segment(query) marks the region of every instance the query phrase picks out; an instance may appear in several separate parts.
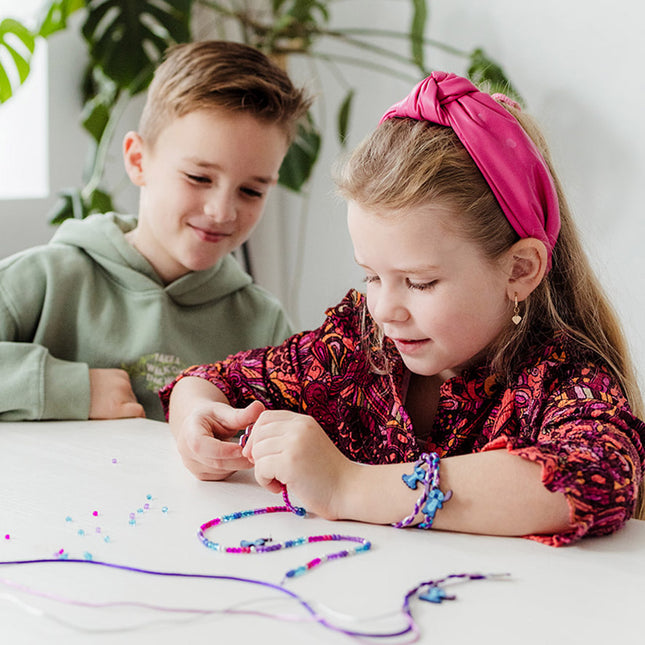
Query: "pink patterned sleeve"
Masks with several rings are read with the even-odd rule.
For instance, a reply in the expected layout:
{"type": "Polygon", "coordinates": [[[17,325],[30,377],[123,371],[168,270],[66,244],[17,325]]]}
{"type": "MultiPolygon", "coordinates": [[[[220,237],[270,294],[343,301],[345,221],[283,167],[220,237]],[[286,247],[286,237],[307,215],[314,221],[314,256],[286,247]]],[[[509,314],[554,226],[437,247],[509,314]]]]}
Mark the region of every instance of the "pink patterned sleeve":
{"type": "Polygon", "coordinates": [[[300,359],[303,345],[307,345],[309,340],[305,333],[288,338],[281,346],[249,350],[232,355],[217,363],[193,366],[185,370],[172,382],[160,391],[161,400],[167,417],[169,399],[173,388],[184,377],[198,377],[209,381],[222,391],[233,407],[243,407],[254,400],[261,400],[268,408],[297,409],[299,395],[302,383],[302,365],[300,359]]]}
{"type": "Polygon", "coordinates": [[[506,448],[511,452],[542,465],[542,482],[550,491],[565,493],[570,509],[571,528],[562,534],[552,535],[531,535],[526,537],[555,546],[569,544],[586,535],[600,535],[614,532],[624,524],[633,514],[643,473],[645,424],[633,415],[621,391],[604,372],[596,371],[593,380],[570,383],[552,395],[547,404],[541,408],[541,418],[534,421],[539,428],[535,442],[528,443],[517,438],[502,436],[489,443],[483,450],[506,448]]]}

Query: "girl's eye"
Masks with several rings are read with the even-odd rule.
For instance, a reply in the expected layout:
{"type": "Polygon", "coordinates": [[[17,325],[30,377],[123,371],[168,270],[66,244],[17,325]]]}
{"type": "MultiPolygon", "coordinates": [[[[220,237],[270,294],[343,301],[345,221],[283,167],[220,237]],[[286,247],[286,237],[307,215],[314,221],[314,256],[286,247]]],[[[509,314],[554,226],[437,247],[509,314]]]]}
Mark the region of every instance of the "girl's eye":
{"type": "Polygon", "coordinates": [[[363,281],[364,283],[369,284],[377,282],[379,280],[378,276],[371,275],[368,275],[364,276],[363,281]]]}
{"type": "Polygon", "coordinates": [[[211,182],[210,178],[203,176],[186,173],[186,178],[187,176],[188,180],[194,183],[201,184],[210,184],[211,182]]]}
{"type": "Polygon", "coordinates": [[[435,280],[427,282],[414,282],[407,279],[408,287],[411,289],[422,291],[428,290],[434,288],[438,282],[435,280]]]}

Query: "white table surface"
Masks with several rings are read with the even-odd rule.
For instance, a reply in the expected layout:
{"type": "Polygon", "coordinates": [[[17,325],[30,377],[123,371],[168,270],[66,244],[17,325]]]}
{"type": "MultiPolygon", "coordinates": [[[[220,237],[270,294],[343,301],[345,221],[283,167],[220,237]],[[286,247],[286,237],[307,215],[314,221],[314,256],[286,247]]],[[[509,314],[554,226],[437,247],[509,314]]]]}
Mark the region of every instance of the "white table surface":
{"type": "MultiPolygon", "coordinates": [[[[422,643],[462,643],[531,644],[643,642],[645,602],[645,522],[634,520],[613,536],[586,539],[574,546],[556,549],[527,540],[384,527],[275,514],[239,520],[211,530],[208,537],[228,545],[270,534],[276,541],[320,533],[344,533],[366,537],[374,543],[370,552],[326,564],[285,585],[324,612],[329,619],[355,629],[382,630],[404,626],[398,613],[404,594],[420,582],[454,573],[510,573],[509,579],[477,581],[450,587],[458,599],[437,604],[415,600],[412,604],[422,643]]],[[[226,482],[199,482],[183,467],[167,425],[145,420],[86,422],[0,423],[0,561],[52,558],[63,548],[69,558],[84,558],[163,571],[238,576],[278,583],[286,570],[348,545],[344,542],[312,545],[266,554],[234,555],[207,550],[195,536],[200,525],[209,519],[236,511],[282,503],[282,499],[257,487],[250,473],[238,473],[226,482]],[[130,525],[130,512],[136,513],[136,525],[130,525]]],[[[216,642],[257,643],[347,643],[353,639],[306,620],[279,621],[255,616],[214,613],[199,616],[156,611],[130,606],[95,608],[78,604],[123,601],[147,602],[170,607],[258,610],[302,619],[307,615],[291,600],[261,587],[221,581],[153,577],[91,565],[57,562],[0,566],[0,644],[29,643],[179,643],[216,642]]],[[[369,642],[402,643],[410,638],[370,640],[369,642]]]]}

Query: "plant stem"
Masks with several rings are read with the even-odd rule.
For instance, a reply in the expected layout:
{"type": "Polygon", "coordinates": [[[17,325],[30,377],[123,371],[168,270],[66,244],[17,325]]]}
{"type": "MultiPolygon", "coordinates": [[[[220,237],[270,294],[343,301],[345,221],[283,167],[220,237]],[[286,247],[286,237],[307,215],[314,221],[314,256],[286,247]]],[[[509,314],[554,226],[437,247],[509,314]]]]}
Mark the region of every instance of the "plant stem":
{"type": "Polygon", "coordinates": [[[401,80],[414,83],[420,80],[419,78],[403,73],[391,67],[376,62],[358,59],[353,57],[334,54],[326,54],[310,51],[306,55],[312,58],[323,60],[327,62],[338,62],[366,69],[370,69],[385,74],[389,75],[401,80]]]}
{"type": "Polygon", "coordinates": [[[388,30],[376,29],[350,28],[344,29],[336,29],[325,34],[328,35],[358,35],[363,36],[386,37],[400,39],[419,41],[423,44],[440,49],[448,53],[462,57],[469,57],[469,52],[459,49],[455,47],[434,39],[425,38],[417,39],[412,37],[407,33],[388,30]]]}

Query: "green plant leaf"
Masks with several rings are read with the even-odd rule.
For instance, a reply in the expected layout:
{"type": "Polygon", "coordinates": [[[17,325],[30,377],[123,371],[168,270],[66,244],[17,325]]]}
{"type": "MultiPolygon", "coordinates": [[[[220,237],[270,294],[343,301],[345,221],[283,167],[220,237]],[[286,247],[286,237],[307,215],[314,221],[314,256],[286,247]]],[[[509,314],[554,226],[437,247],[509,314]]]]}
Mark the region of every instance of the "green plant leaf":
{"type": "Polygon", "coordinates": [[[67,219],[83,219],[94,213],[102,213],[114,210],[112,199],[110,195],[101,189],[94,189],[88,196],[84,196],[82,190],[77,188],[72,188],[59,191],[59,198],[47,215],[50,223],[57,226],[67,219]]]}
{"type": "Polygon", "coordinates": [[[24,83],[30,73],[31,60],[35,47],[35,38],[29,29],[16,20],[9,18],[4,18],[0,24],[0,48],[8,53],[13,63],[13,69],[7,70],[0,61],[0,104],[10,98],[18,87],[24,83]]]}
{"type": "Polygon", "coordinates": [[[91,57],[107,76],[115,81],[117,85],[133,94],[145,89],[151,80],[153,71],[169,44],[190,41],[190,17],[193,0],[175,0],[165,3],[153,0],[87,0],[88,16],[81,30],[89,46],[91,57]]]}
{"type": "Polygon", "coordinates": [[[425,33],[427,17],[428,14],[425,0],[413,0],[413,15],[409,35],[411,46],[411,55],[415,65],[425,74],[425,63],[424,48],[423,41],[425,33]]]}
{"type": "Polygon", "coordinates": [[[50,223],[56,225],[60,224],[67,219],[74,218],[84,218],[83,214],[84,210],[80,190],[76,188],[59,190],[59,198],[47,215],[50,223]]]}
{"type": "Polygon", "coordinates": [[[349,126],[349,121],[355,92],[352,88],[347,93],[339,108],[338,115],[338,138],[341,145],[344,146],[346,142],[349,126]]]}
{"type": "Polygon", "coordinates": [[[316,24],[320,18],[326,23],[329,19],[329,13],[326,2],[322,2],[319,0],[291,0],[287,3],[283,2],[278,3],[274,3],[274,12],[282,10],[285,4],[289,5],[285,13],[290,16],[296,21],[301,24],[316,24]],[[319,17],[314,16],[317,12],[319,17]]]}
{"type": "Polygon", "coordinates": [[[110,117],[110,112],[113,105],[106,102],[100,95],[86,102],[81,113],[81,121],[84,128],[93,138],[97,143],[100,142],[110,117]]]}
{"type": "Polygon", "coordinates": [[[112,199],[108,193],[99,189],[95,189],[90,196],[88,200],[86,200],[88,214],[97,213],[105,213],[114,210],[112,199]]]}
{"type": "Polygon", "coordinates": [[[45,7],[45,14],[41,22],[38,32],[40,36],[46,38],[55,33],[67,28],[67,20],[73,13],[86,6],[85,0],[54,0],[49,6],[45,7]]]}
{"type": "Polygon", "coordinates": [[[319,155],[321,144],[321,136],[310,116],[305,123],[299,124],[296,138],[287,152],[280,169],[278,183],[283,186],[295,192],[299,192],[310,176],[319,155]]]}
{"type": "Polygon", "coordinates": [[[482,86],[491,93],[499,92],[505,94],[519,103],[523,105],[523,100],[520,94],[512,84],[499,64],[487,56],[481,48],[477,48],[470,53],[470,63],[467,72],[468,77],[478,86],[482,86]]]}

